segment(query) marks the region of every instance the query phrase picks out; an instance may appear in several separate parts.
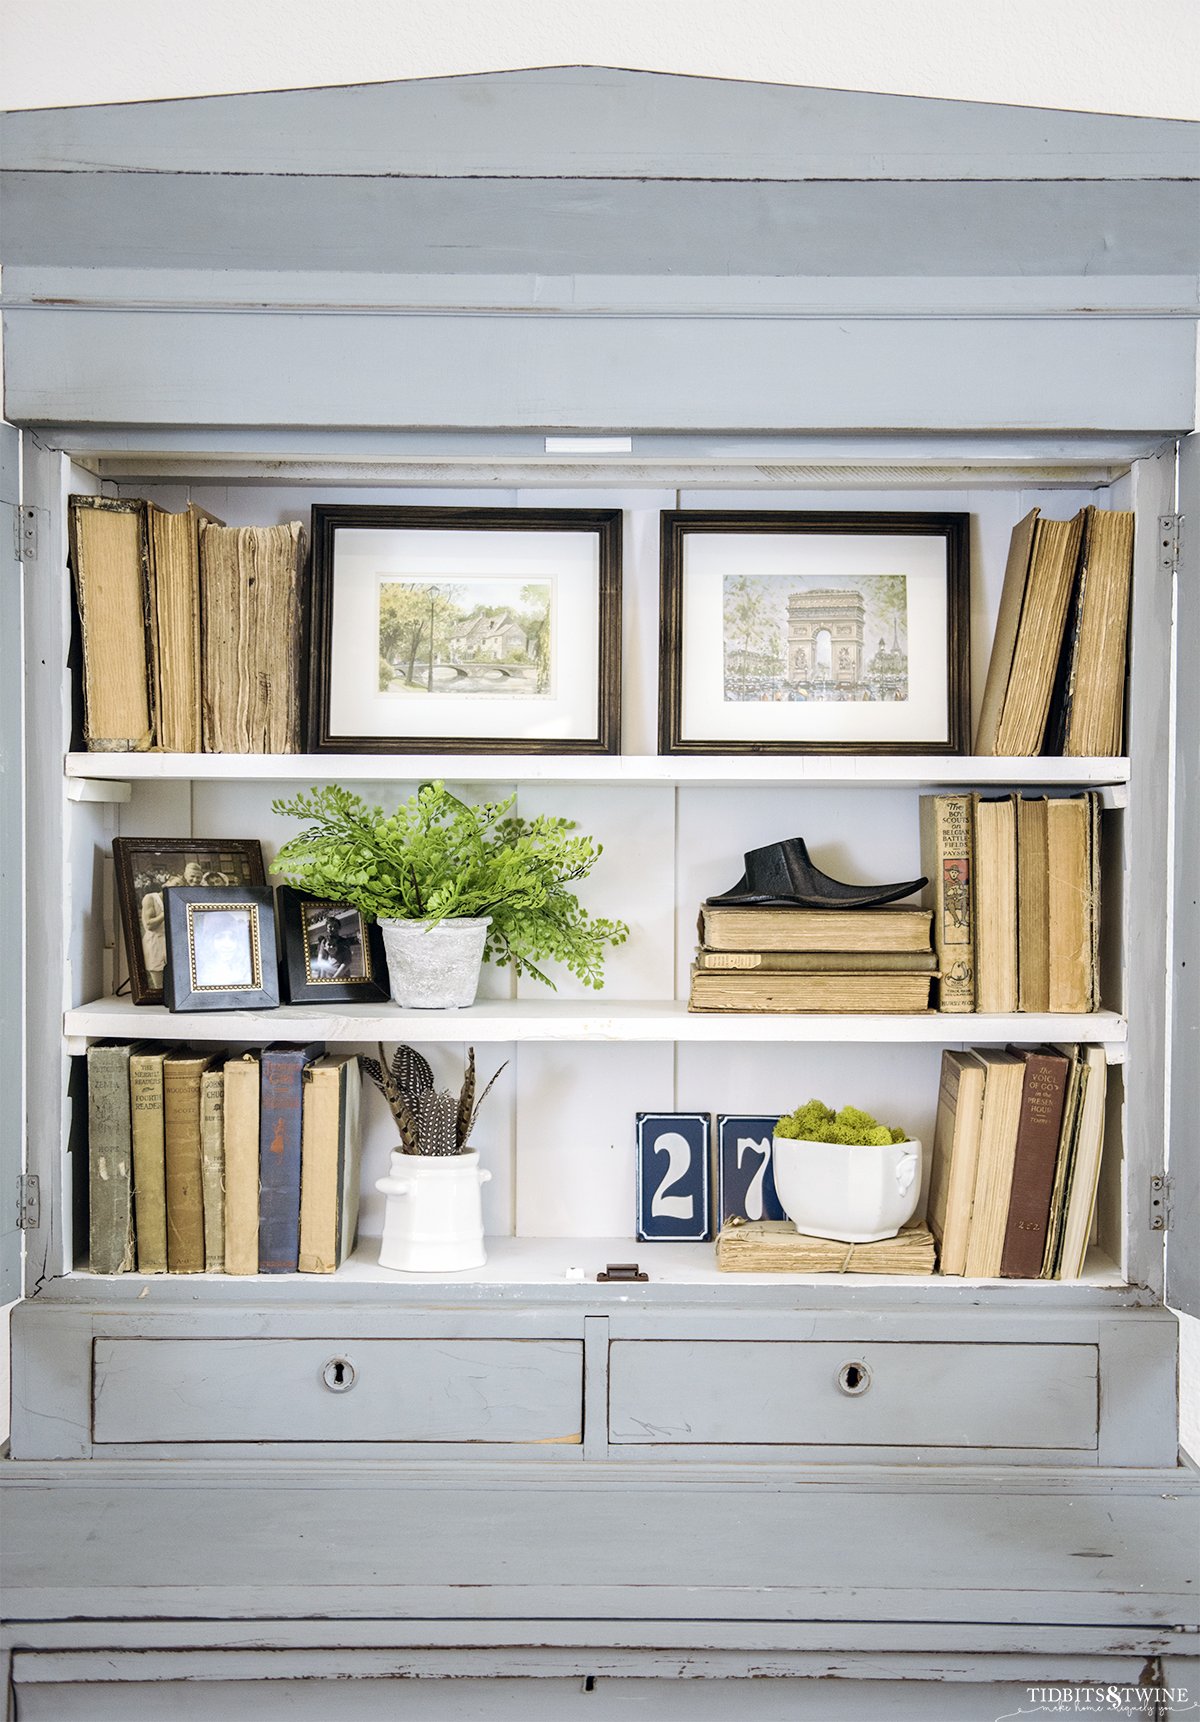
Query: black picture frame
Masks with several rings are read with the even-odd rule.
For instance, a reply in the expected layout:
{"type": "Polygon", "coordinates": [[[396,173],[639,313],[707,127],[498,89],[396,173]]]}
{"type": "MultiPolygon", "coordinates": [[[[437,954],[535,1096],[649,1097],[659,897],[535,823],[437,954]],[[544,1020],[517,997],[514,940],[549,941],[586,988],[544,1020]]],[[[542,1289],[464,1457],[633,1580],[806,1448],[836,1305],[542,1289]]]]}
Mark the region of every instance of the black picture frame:
{"type": "Polygon", "coordinates": [[[255,839],[116,837],[112,844],[116,888],[132,1002],[136,1005],[155,1005],[164,1003],[163,975],[166,967],[166,931],[164,889],[192,885],[215,885],[217,877],[226,885],[264,886],[266,881],[261,843],[255,839]],[[200,876],[191,880],[188,875],[198,870],[200,876]]]}
{"type": "MultiPolygon", "coordinates": [[[[316,504],[311,514],[311,645],[307,749],[314,753],[611,754],[620,751],[622,511],[599,509],[420,507],[316,504]],[[481,734],[353,733],[338,726],[333,717],[334,654],[357,653],[363,675],[377,686],[381,665],[386,666],[379,635],[365,630],[361,645],[349,640],[337,616],[338,534],[351,530],[464,532],[486,534],[569,532],[594,535],[598,549],[597,610],[589,628],[579,628],[578,650],[595,651],[597,698],[595,716],[586,735],[555,736],[526,731],[505,732],[497,699],[488,700],[479,712],[481,734]]],[[[436,645],[427,660],[429,692],[438,667],[469,679],[461,663],[438,665],[436,645]]],[[[409,662],[409,693],[418,687],[412,673],[420,643],[409,662]]],[[[502,672],[488,666],[499,686],[502,672]]],[[[431,600],[430,636],[435,633],[431,600]]],[[[404,680],[397,671],[392,686],[404,680]]]]}
{"type": "Polygon", "coordinates": [[[284,884],[276,892],[281,938],[280,986],[286,1003],[384,1003],[391,997],[381,928],[351,905],[324,900],[284,884]],[[333,921],[332,932],[318,931],[318,923],[333,921]],[[348,954],[337,950],[339,940],[353,947],[348,954]],[[324,953],[317,947],[324,938],[333,948],[324,953]],[[340,973],[340,967],[363,972],[340,973]]]}
{"type": "Polygon", "coordinates": [[[222,888],[165,887],[164,894],[166,914],[167,964],[164,973],[164,1002],[170,1011],[273,1009],[280,1004],[273,893],[269,886],[234,886],[222,888]]]}
{"type": "MultiPolygon", "coordinates": [[[[959,754],[968,751],[970,734],[970,612],[969,513],[929,512],[753,511],[698,510],[664,512],[661,517],[659,753],[664,755],[959,754]],[[849,696],[857,706],[876,705],[880,719],[879,736],[825,734],[788,736],[777,733],[781,718],[773,720],[776,733],[706,736],[684,726],[685,675],[695,677],[694,663],[689,662],[685,606],[685,554],[689,535],[858,536],[942,539],[945,549],[944,643],[938,638],[923,649],[940,680],[944,663],[944,734],[893,739],[887,736],[886,705],[903,699],[894,689],[880,698],[870,693],[849,696]]],[[[808,702],[810,722],[816,708],[841,697],[831,682],[812,699],[790,681],[791,615],[782,658],[784,672],[762,682],[781,681],[789,691],[751,694],[746,704],[790,704],[798,729],[804,724],[803,707],[808,702]]],[[[867,685],[862,673],[865,640],[848,639],[850,668],[858,668],[858,688],[867,685]]],[[[726,636],[722,630],[723,675],[729,677],[726,636]]],[[[908,645],[903,656],[903,683],[907,695],[908,645]]],[[[861,636],[864,632],[861,615],[850,626],[861,636]]],[[[901,662],[898,652],[887,652],[890,667],[901,662]]],[[[813,635],[811,662],[816,663],[816,641],[813,635]]],[[[886,655],[882,641],[875,661],[886,655]]]]}

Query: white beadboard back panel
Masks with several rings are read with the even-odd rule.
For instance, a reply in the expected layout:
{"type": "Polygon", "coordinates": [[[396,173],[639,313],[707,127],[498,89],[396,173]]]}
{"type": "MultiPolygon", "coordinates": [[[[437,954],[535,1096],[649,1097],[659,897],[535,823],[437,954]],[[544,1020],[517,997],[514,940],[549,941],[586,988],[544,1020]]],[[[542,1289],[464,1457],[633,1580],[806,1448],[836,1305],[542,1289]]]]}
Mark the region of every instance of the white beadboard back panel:
{"type": "Polygon", "coordinates": [[[522,1044],[517,1061],[517,1152],[516,1231],[518,1236],[631,1236],[634,1229],[634,1120],[636,1111],[673,1110],[673,1047],[659,1044],[614,1046],[552,1044],[522,1044]]]}

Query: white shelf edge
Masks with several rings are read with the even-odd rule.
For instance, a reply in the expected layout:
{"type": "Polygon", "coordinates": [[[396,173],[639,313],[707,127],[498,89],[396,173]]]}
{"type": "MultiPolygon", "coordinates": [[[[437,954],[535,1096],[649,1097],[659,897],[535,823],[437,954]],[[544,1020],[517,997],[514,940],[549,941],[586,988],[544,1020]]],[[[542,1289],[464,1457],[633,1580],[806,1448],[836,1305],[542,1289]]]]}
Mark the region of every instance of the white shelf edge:
{"type": "MultiPolygon", "coordinates": [[[[749,756],[686,758],[653,755],[291,754],[118,754],[68,753],[64,759],[67,782],[128,784],[144,781],[259,781],[277,784],[341,781],[411,783],[436,778],[476,783],[554,782],[568,784],[623,784],[631,786],[740,786],[760,784],[818,784],[835,786],[1024,785],[1113,786],[1129,781],[1129,758],[998,757],[957,755],[802,755],[773,758],[749,756]]],[[[89,798],[108,799],[95,790],[89,798]]]]}
{"type": "Polygon", "coordinates": [[[85,1052],[88,1039],[144,1038],[207,1043],[246,1042],[258,1044],[289,1038],[347,1044],[378,1041],[506,1043],[520,1041],[649,1042],[899,1043],[957,1045],[1064,1040],[1102,1044],[1121,1056],[1126,1036],[1126,1020],[1116,1013],[968,1015],[935,1013],[896,1015],[689,1013],[679,1000],[592,1001],[551,997],[546,1000],[484,1001],[464,1010],[412,1012],[389,1006],[347,1006],[335,1013],[309,1006],[282,1006],[275,1010],[171,1013],[162,1006],[135,1006],[127,999],[105,998],[68,1010],[63,1020],[68,1052],[85,1052]]]}
{"type": "Polygon", "coordinates": [[[361,1237],[353,1254],[332,1276],[300,1274],[238,1277],[223,1275],[95,1275],[79,1270],[70,1276],[74,1288],[102,1285],[105,1294],[118,1290],[139,1299],[139,1306],[194,1298],[200,1287],[229,1287],[228,1296],[257,1295],[265,1285],[273,1297],[327,1296],[330,1286],[341,1292],[375,1287],[464,1289],[513,1287],[558,1290],[575,1297],[609,1296],[623,1303],[632,1287],[598,1288],[594,1275],[610,1261],[636,1261],[650,1276],[647,1287],[722,1286],[732,1288],[858,1286],[865,1290],[884,1286],[937,1287],[946,1298],[991,1288],[1043,1298],[1060,1296],[1062,1286],[1113,1289],[1126,1285],[1116,1264],[1097,1249],[1090,1250],[1084,1274],[1076,1281],[1007,1280],[931,1275],[798,1274],[723,1272],[716,1267],[714,1243],[642,1242],[630,1237],[530,1237],[489,1235],[485,1240],[488,1257],[485,1267],[456,1273],[401,1273],[378,1265],[379,1237],[361,1237]],[[567,1279],[570,1266],[584,1269],[583,1281],[567,1279]]]}

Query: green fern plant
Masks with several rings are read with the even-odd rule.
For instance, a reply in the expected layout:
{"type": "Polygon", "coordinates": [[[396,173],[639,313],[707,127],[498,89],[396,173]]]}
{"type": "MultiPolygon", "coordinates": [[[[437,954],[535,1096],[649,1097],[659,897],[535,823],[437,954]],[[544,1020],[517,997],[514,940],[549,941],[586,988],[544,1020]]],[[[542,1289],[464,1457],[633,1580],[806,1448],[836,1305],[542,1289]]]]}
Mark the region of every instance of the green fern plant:
{"type": "Polygon", "coordinates": [[[588,915],[570,887],[591,872],[602,850],[590,837],[578,835],[573,821],[543,814],[527,820],[514,814],[515,795],[499,802],[473,804],[462,801],[439,782],[427,784],[390,814],[340,786],[330,784],[273,804],[276,812],[305,821],[305,829],[281,847],[271,870],[311,895],[352,904],[368,918],[427,921],[490,916],[485,956],[554,987],[537,964],[554,959],[591,987],[602,987],[605,948],[623,943],[629,932],[625,923],[588,915]]]}

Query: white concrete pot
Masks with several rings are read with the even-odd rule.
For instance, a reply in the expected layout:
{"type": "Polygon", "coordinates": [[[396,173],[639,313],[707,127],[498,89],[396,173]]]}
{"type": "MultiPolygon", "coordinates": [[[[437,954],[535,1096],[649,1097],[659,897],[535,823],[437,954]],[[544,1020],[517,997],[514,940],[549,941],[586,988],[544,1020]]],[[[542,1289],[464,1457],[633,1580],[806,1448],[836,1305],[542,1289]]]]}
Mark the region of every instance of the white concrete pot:
{"type": "Polygon", "coordinates": [[[475,1003],[490,917],[446,919],[439,922],[380,919],[393,1001],[406,1008],[423,1009],[465,1008],[475,1003]]]}
{"type": "Polygon", "coordinates": [[[376,1188],[387,1197],[379,1261],[382,1267],[407,1272],[457,1272],[485,1265],[480,1186],[491,1179],[491,1172],[480,1168],[478,1153],[472,1151],[455,1155],[424,1156],[393,1150],[389,1175],[376,1181],[376,1188]]]}
{"type": "Polygon", "coordinates": [[[921,1143],[915,1140],[881,1146],[813,1142],[774,1136],[773,1141],[773,1172],[780,1203],[801,1234],[853,1243],[872,1242],[895,1236],[915,1212],[920,1195],[921,1143]]]}

